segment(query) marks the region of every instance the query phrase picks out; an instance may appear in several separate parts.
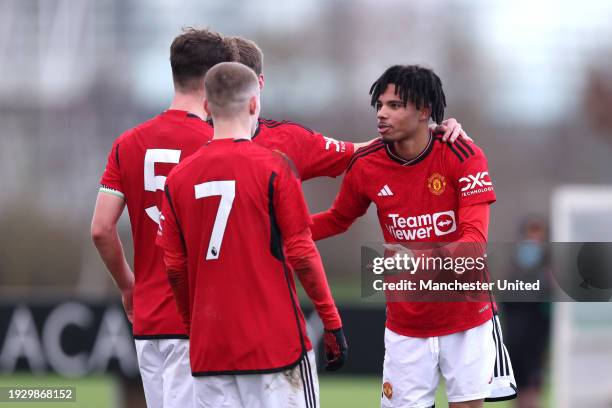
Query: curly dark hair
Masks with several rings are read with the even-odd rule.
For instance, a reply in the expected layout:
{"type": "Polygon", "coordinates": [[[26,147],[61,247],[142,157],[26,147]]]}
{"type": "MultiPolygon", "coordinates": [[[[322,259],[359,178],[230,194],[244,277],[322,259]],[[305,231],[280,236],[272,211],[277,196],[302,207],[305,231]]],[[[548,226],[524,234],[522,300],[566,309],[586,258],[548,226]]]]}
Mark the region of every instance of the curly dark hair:
{"type": "Polygon", "coordinates": [[[424,106],[431,108],[431,117],[437,124],[443,120],[446,103],[445,95],[442,88],[442,83],[439,77],[432,70],[416,65],[394,65],[387,69],[373,84],[370,89],[371,101],[371,105],[375,108],[380,95],[386,91],[388,85],[394,84],[401,100],[406,104],[409,102],[414,103],[416,108],[419,109],[424,106]]]}

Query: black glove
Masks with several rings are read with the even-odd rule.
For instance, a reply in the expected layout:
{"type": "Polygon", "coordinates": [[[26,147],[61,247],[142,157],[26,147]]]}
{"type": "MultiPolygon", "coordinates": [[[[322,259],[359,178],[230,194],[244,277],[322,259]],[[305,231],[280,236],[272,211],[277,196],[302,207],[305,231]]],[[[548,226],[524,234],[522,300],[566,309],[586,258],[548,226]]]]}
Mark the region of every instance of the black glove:
{"type": "Polygon", "coordinates": [[[342,367],[347,358],[347,342],[342,327],[334,330],[325,330],[324,335],[324,346],[327,359],[326,370],[329,371],[335,371],[342,367]]]}

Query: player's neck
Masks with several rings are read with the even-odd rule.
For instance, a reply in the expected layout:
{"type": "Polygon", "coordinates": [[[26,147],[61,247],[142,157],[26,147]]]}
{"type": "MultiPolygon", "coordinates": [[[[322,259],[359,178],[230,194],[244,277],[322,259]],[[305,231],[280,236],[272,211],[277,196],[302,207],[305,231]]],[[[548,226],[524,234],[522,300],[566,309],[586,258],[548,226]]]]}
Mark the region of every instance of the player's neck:
{"type": "Polygon", "coordinates": [[[169,109],[174,110],[179,110],[186,111],[198,116],[204,121],[207,117],[207,116],[204,110],[203,102],[204,98],[202,94],[181,93],[177,91],[175,94],[169,109]]]}
{"type": "Polygon", "coordinates": [[[245,122],[233,120],[232,121],[219,119],[220,118],[213,118],[214,127],[214,131],[213,140],[226,139],[251,139],[251,124],[245,121],[245,122]]]}
{"type": "Polygon", "coordinates": [[[414,134],[400,141],[394,142],[393,146],[396,154],[397,154],[406,160],[412,160],[427,148],[430,136],[429,130],[426,125],[425,127],[419,127],[414,134]]]}

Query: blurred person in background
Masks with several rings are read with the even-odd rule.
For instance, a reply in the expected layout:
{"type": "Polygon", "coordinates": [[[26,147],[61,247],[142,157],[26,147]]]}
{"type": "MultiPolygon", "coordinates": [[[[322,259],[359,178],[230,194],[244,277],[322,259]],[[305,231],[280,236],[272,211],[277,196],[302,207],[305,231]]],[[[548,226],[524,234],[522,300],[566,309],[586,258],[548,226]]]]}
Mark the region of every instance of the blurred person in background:
{"type": "Polygon", "coordinates": [[[318,384],[314,350],[306,332],[305,320],[298,301],[292,269],[299,279],[322,321],[325,330],[324,339],[328,370],[338,370],[346,360],[347,348],[340,317],[329,289],[320,256],[311,238],[309,214],[294,167],[285,155],[252,143],[251,139],[256,130],[260,107],[260,92],[257,75],[248,67],[235,61],[214,66],[205,77],[207,99],[205,107],[216,123],[213,139],[171,171],[166,184],[158,242],[164,249],[164,258],[169,278],[184,325],[190,336],[190,359],[194,382],[195,405],[199,407],[258,408],[319,407],[318,384]]]}
{"type": "MultiPolygon", "coordinates": [[[[544,379],[543,371],[550,341],[551,321],[551,303],[539,302],[509,302],[502,304],[507,347],[512,352],[517,384],[521,391],[515,405],[519,408],[538,408],[542,406],[542,387],[544,379]]],[[[550,254],[548,250],[548,222],[541,216],[529,216],[524,219],[520,228],[518,240],[512,264],[512,276],[518,279],[532,280],[537,275],[545,286],[550,266],[550,254]]]]}
{"type": "Polygon", "coordinates": [[[188,28],[174,39],[170,48],[170,58],[175,94],[168,110],[122,134],[114,143],[108,157],[107,165],[101,179],[91,227],[91,235],[101,257],[119,289],[127,316],[132,323],[139,366],[148,407],[192,407],[192,380],[188,357],[188,337],[179,317],[162,259],[162,251],[154,245],[158,227],[162,196],[166,177],[172,167],[199,148],[212,137],[212,128],[205,122],[204,101],[204,76],[208,70],[218,63],[230,60],[232,56],[221,35],[213,31],[188,28]],[[134,274],[127,263],[117,231],[117,222],[127,204],[134,245],[134,274]]]}

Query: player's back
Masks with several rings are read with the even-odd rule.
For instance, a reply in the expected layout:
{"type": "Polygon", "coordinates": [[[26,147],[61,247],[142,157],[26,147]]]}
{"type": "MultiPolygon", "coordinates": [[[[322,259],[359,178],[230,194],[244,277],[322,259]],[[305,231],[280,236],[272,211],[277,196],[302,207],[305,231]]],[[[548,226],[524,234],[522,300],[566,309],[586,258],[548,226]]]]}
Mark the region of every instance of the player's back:
{"type": "MultiPolygon", "coordinates": [[[[312,130],[297,123],[285,120],[281,121],[259,118],[258,127],[251,141],[270,150],[280,151],[290,158],[296,168],[302,182],[317,177],[335,177],[343,173],[354,152],[354,145],[349,142],[339,141],[312,130]]],[[[210,125],[213,125],[212,121],[208,121],[210,125]]]]}
{"type": "Polygon", "coordinates": [[[134,262],[135,284],[133,299],[134,311],[134,337],[138,339],[165,337],[186,337],[184,329],[178,316],[162,259],[162,252],[155,244],[165,180],[170,171],[177,163],[190,155],[212,137],[211,127],[197,116],[185,111],[168,110],[136,127],[127,131],[116,140],[109,155],[108,163],[101,181],[102,189],[124,196],[128,208],[134,245],[134,262]]]}
{"type": "Polygon", "coordinates": [[[188,261],[191,320],[190,348],[192,369],[195,375],[214,372],[228,374],[256,370],[261,372],[270,371],[294,364],[310,346],[305,334],[303,318],[296,300],[294,281],[285,263],[282,244],[283,235],[291,235],[308,227],[309,219],[296,177],[292,172],[289,161],[279,153],[270,151],[247,140],[222,139],[211,141],[175,169],[168,178],[166,193],[184,240],[188,261]]]}

